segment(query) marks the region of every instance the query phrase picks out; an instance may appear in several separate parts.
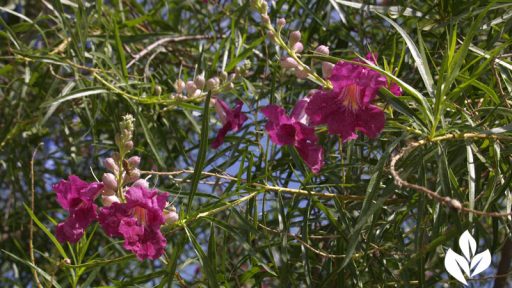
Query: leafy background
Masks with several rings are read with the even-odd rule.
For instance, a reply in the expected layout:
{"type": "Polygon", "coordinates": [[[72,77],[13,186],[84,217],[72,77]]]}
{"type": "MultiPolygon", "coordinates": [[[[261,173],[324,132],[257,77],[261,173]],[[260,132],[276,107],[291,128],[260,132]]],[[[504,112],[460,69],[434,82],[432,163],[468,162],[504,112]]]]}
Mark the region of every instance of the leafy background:
{"type": "Polygon", "coordinates": [[[35,273],[42,286],[81,287],[96,286],[261,287],[287,286],[336,287],[384,287],[460,285],[445,273],[443,259],[448,247],[458,251],[458,236],[469,228],[482,250],[489,248],[493,257],[492,267],[469,283],[475,287],[507,287],[510,265],[510,220],[506,217],[494,218],[460,213],[414,190],[397,186],[389,171],[390,157],[407,144],[422,139],[430,139],[450,133],[487,133],[488,138],[474,140],[434,141],[415,150],[397,164],[404,178],[479,210],[510,212],[510,146],[505,139],[490,136],[510,134],[512,77],[510,57],[512,4],[498,1],[369,1],[365,3],[335,0],[270,2],[269,14],[273,24],[278,17],[287,18],[286,32],[300,29],[306,49],[303,58],[308,64],[313,57],[310,52],[319,44],[329,45],[334,60],[353,59],[370,51],[379,53],[379,66],[399,79],[405,95],[395,99],[382,90],[377,103],[387,111],[386,129],[377,139],[360,138],[345,144],[322,128],[317,130],[325,151],[326,165],[318,176],[310,173],[292,148],[273,146],[266,137],[260,107],[272,102],[290,108],[316,84],[299,80],[278,66],[282,51],[268,40],[258,15],[248,1],[175,1],[167,0],[25,1],[11,0],[0,10],[0,196],[1,222],[0,285],[21,287],[36,286],[35,273]],[[136,117],[135,154],[141,156],[143,170],[171,171],[192,170],[171,177],[152,175],[150,182],[171,194],[182,221],[164,229],[169,243],[165,254],[160,260],[140,262],[123,250],[121,240],[108,238],[100,229],[92,228],[78,245],[59,245],[52,236],[57,222],[67,215],[57,204],[50,185],[72,173],[90,181],[105,171],[100,162],[114,150],[113,140],[122,115],[129,113],[136,117]],[[180,78],[186,80],[204,72],[207,77],[234,72],[237,66],[248,71],[234,81],[234,87],[218,96],[230,103],[240,98],[250,119],[239,133],[228,135],[225,144],[215,151],[208,146],[220,127],[213,110],[205,114],[204,99],[176,99],[173,83],[180,78]],[[164,43],[137,57],[152,44],[163,39],[164,43]],[[32,170],[31,160],[36,149],[32,170]]]}

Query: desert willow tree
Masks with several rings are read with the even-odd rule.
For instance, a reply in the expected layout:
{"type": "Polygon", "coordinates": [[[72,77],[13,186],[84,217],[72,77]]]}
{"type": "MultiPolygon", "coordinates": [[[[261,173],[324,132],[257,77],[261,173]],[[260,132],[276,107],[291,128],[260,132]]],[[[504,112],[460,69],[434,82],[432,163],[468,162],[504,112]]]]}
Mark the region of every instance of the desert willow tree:
{"type": "Polygon", "coordinates": [[[322,1],[200,1],[146,0],[46,1],[36,2],[13,0],[0,9],[0,199],[1,212],[0,283],[15,287],[131,287],[376,287],[443,286],[508,287],[512,246],[510,239],[511,123],[512,64],[510,47],[512,4],[498,1],[322,1]]]}

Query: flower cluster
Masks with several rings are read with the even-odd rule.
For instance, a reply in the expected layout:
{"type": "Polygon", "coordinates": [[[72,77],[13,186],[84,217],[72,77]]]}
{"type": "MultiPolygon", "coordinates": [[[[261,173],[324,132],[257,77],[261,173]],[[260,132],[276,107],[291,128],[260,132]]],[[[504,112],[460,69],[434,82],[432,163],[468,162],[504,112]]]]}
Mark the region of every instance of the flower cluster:
{"type": "MultiPolygon", "coordinates": [[[[360,64],[341,61],[334,65],[327,62],[322,62],[322,71],[332,85],[332,89],[312,90],[306,99],[298,100],[291,118],[285,117],[283,108],[273,105],[268,106],[261,111],[269,120],[266,129],[274,143],[280,145],[292,145],[297,148],[299,154],[314,173],[318,172],[323,164],[322,150],[317,143],[317,139],[311,126],[327,125],[329,134],[339,135],[344,142],[358,138],[356,131],[360,131],[372,139],[378,136],[384,127],[385,117],[383,110],[372,103],[380,88],[387,88],[396,96],[401,95],[401,88],[395,83],[389,83],[384,75],[360,64]],[[305,113],[307,121],[295,121],[294,111],[300,107],[305,113]],[[298,145],[300,139],[307,139],[306,144],[298,145]],[[295,142],[289,141],[295,135],[295,142]],[[285,137],[288,141],[282,141],[285,137]]],[[[320,46],[314,51],[320,54],[329,55],[329,49],[325,46],[320,46]]],[[[366,58],[371,64],[376,64],[376,55],[368,54],[366,58]]]]}
{"type": "MultiPolygon", "coordinates": [[[[334,66],[331,77],[329,79],[333,85],[333,89],[329,90],[317,90],[312,93],[311,99],[306,109],[306,113],[310,118],[311,124],[316,125],[327,124],[329,133],[339,135],[345,141],[357,138],[356,130],[362,132],[370,138],[374,138],[384,129],[385,119],[384,112],[378,107],[371,103],[376,96],[379,89],[383,87],[388,89],[397,96],[401,95],[401,89],[396,83],[389,84],[385,76],[367,67],[356,64],[341,61],[334,66]]],[[[372,54],[368,54],[366,59],[376,65],[376,56],[372,54]]]]}
{"type": "Polygon", "coordinates": [[[156,189],[150,189],[147,181],[140,178],[140,171],[137,167],[140,163],[140,158],[134,155],[125,161],[124,157],[133,147],[132,137],[133,127],[133,117],[129,116],[124,117],[121,127],[121,133],[116,136],[116,143],[119,148],[119,153],[115,153],[113,157],[104,160],[104,167],[111,172],[103,174],[102,182],[88,183],[73,175],[69,176],[67,180],[62,180],[53,186],[59,204],[69,212],[69,217],[57,226],[56,234],[59,241],[64,242],[76,243],[83,235],[88,226],[97,220],[109,237],[124,237],[124,248],[132,252],[141,260],[158,258],[163,254],[166,244],[166,240],[159,229],[165,223],[174,223],[179,219],[175,208],[167,204],[168,193],[161,193],[156,189]],[[98,208],[94,201],[101,195],[102,208],[98,208]]]}
{"type": "MultiPolygon", "coordinates": [[[[311,90],[307,98],[298,101],[290,117],[286,116],[284,108],[274,105],[270,105],[263,109],[262,113],[269,119],[266,128],[272,141],[279,145],[290,145],[295,147],[305,162],[315,174],[323,165],[322,147],[317,144],[317,138],[314,132],[314,127],[320,125],[327,125],[329,134],[339,135],[344,142],[358,138],[356,131],[360,131],[371,138],[375,137],[384,129],[385,119],[384,112],[377,106],[372,103],[379,89],[385,87],[397,96],[401,95],[401,89],[397,84],[388,82],[385,76],[365,66],[362,61],[355,61],[349,62],[341,61],[335,64],[325,61],[321,61],[322,78],[311,68],[302,62],[299,55],[304,49],[300,31],[293,31],[289,34],[288,41],[284,41],[281,36],[281,32],[286,24],[286,19],[278,19],[276,27],[273,26],[267,13],[268,7],[267,2],[260,0],[252,0],[251,4],[259,14],[271,40],[289,54],[280,60],[281,66],[286,69],[293,69],[297,78],[302,79],[308,78],[321,86],[321,90],[311,90]],[[307,117],[295,115],[299,108],[307,117]]],[[[329,56],[329,47],[320,44],[314,51],[317,56],[329,56]]],[[[377,55],[368,54],[366,58],[371,64],[376,64],[377,55]]]]}

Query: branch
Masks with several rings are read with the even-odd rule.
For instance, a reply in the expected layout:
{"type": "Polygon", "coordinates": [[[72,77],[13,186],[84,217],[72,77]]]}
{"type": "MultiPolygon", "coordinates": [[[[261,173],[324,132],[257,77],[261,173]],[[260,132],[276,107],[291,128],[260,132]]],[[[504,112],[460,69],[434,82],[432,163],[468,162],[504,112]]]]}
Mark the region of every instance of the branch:
{"type": "Polygon", "coordinates": [[[435,192],[425,187],[410,183],[403,179],[401,177],[396,169],[396,164],[398,160],[406,156],[413,150],[428,143],[432,143],[450,140],[482,139],[491,139],[496,140],[500,139],[505,140],[512,140],[512,137],[504,135],[475,133],[466,133],[464,134],[449,134],[431,139],[424,139],[410,144],[403,148],[399,153],[392,157],[390,165],[390,171],[397,185],[412,189],[424,193],[434,200],[462,212],[471,213],[482,216],[495,217],[504,217],[511,216],[512,212],[501,213],[497,212],[489,212],[471,209],[464,207],[458,200],[446,196],[442,196],[435,192]]]}

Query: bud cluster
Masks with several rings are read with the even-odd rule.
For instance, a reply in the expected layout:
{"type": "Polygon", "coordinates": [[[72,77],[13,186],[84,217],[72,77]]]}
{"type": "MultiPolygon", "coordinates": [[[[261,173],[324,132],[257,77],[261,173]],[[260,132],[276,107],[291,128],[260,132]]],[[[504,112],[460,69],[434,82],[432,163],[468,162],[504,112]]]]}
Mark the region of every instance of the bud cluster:
{"type": "Polygon", "coordinates": [[[234,69],[234,72],[228,75],[225,71],[220,72],[217,76],[214,76],[206,80],[203,73],[197,76],[192,80],[186,82],[181,79],[177,80],[174,85],[176,90],[176,94],[171,94],[171,99],[178,99],[197,98],[205,95],[206,92],[210,91],[215,94],[225,91],[234,89],[234,81],[240,77],[245,76],[251,65],[250,61],[246,60],[241,66],[234,69]]]}
{"type": "MultiPolygon", "coordinates": [[[[267,30],[267,34],[270,40],[285,50],[288,55],[281,58],[280,63],[284,69],[293,69],[295,76],[300,79],[309,79],[325,88],[330,89],[332,88],[332,84],[327,80],[324,79],[329,77],[333,66],[328,64],[322,64],[323,78],[315,73],[316,72],[300,60],[300,53],[302,53],[304,49],[304,45],[301,41],[301,33],[297,30],[290,33],[286,42],[282,37],[281,32],[286,24],[286,20],[283,18],[279,18],[276,23],[276,28],[272,24],[270,18],[267,13],[268,7],[267,2],[260,0],[254,0],[250,2],[252,6],[260,15],[262,24],[267,30]]],[[[327,49],[327,56],[328,54],[328,47],[327,49]]]]}
{"type": "Polygon", "coordinates": [[[115,135],[115,142],[118,147],[119,147],[120,151],[127,152],[131,151],[133,149],[134,145],[133,140],[132,142],[134,127],[134,122],[135,120],[133,116],[129,114],[122,116],[123,120],[121,121],[120,126],[121,132],[115,135]]]}
{"type": "MultiPolygon", "coordinates": [[[[135,187],[139,187],[145,189],[149,189],[149,184],[146,180],[141,178],[141,173],[139,166],[142,159],[138,156],[125,157],[127,153],[133,149],[133,140],[134,124],[135,120],[133,116],[128,114],[124,116],[120,124],[121,133],[116,134],[116,143],[119,148],[119,152],[112,153],[112,156],[103,160],[103,165],[108,172],[104,173],[101,180],[103,184],[101,192],[101,200],[104,207],[109,207],[114,203],[122,203],[126,202],[125,195],[130,188],[135,187]]],[[[167,223],[173,223],[177,221],[179,217],[173,205],[168,204],[166,209],[162,212],[167,223]]],[[[204,78],[196,77],[194,81],[195,89],[203,89],[206,85],[204,78]]]]}

